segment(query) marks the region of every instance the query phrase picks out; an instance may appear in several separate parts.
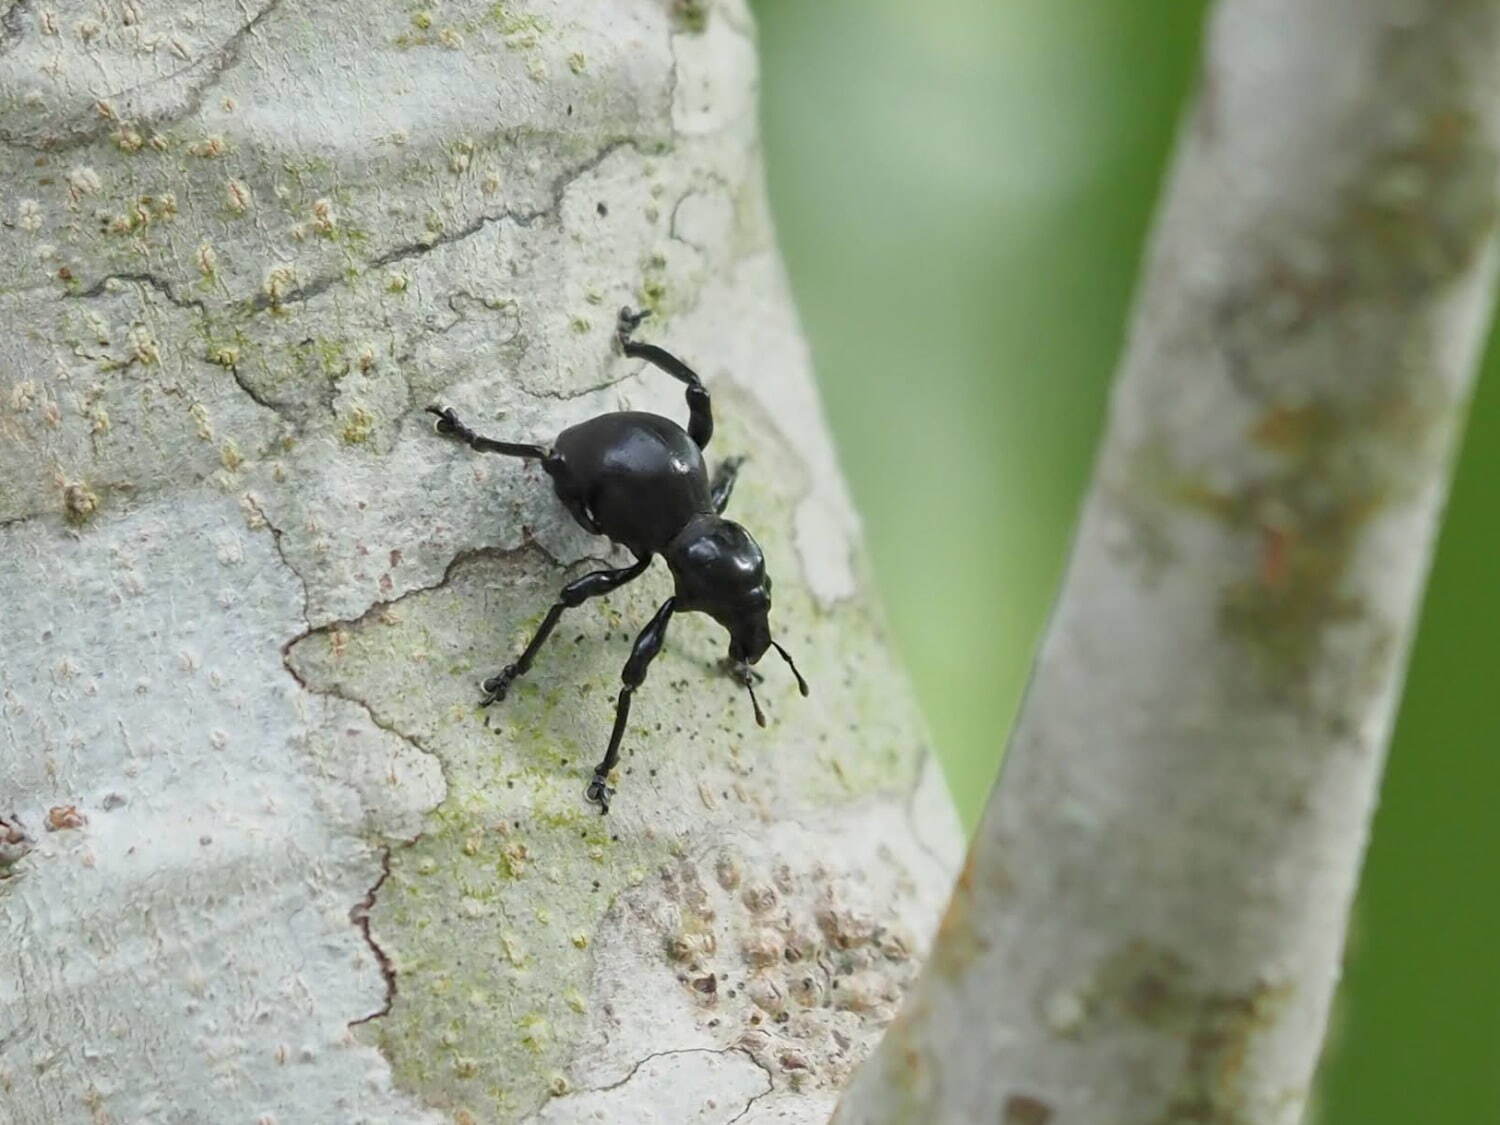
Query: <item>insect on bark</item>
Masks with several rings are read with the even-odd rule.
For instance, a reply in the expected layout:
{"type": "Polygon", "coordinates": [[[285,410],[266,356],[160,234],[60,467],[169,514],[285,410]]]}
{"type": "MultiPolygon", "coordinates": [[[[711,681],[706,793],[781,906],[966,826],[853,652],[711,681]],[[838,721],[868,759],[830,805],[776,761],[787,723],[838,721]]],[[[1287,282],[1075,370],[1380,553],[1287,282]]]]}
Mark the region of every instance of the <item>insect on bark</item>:
{"type": "Polygon", "coordinates": [[[723,460],[710,480],[703,456],[714,430],[710,395],[693,369],[662,348],[633,341],[632,334],[649,313],[621,309],[615,337],[624,355],[645,360],[683,383],[690,418],[687,430],[659,414],[625,411],[606,413],[562,431],[550,446],[502,441],[481,436],[460,421],[452,409],[432,406],[437,432],[463,441],[475,450],[540,461],[561,501],[580,525],[625,547],[637,560],[627,567],[595,571],[567,584],[518,659],[482,683],[484,707],[504,699],[513,681],[526,674],[565,611],[635,580],[661,554],[673,574],[675,590],[638,635],[624,669],[609,744],[587,789],[587,797],[607,813],[613,793],[607,778],[617,763],[633,697],[662,648],[671,618],[679,612],[705,612],[729,633],[728,664],[732,675],[749,692],[757,723],[765,727],[765,717],[755,696],[753,666],[773,647],[790,667],[803,697],[810,691],[787,650],[772,639],[769,621],[772,585],[760,546],[741,525],[724,517],[743,458],[723,460]]]}

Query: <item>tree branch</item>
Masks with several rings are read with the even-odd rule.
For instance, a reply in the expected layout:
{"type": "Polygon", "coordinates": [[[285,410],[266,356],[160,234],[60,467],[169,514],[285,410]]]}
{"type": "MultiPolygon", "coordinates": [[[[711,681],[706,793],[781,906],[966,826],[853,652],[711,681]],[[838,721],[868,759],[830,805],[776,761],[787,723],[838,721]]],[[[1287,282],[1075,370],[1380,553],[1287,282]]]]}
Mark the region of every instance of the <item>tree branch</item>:
{"type": "Polygon", "coordinates": [[[125,1],[75,18],[16,4],[0,20],[0,147],[25,148],[0,174],[0,623],[0,1117],[17,1125],[136,1120],[488,1122],[605,1118],[740,1121],[825,1118],[839,1087],[894,1014],[956,868],[958,833],[921,726],[866,591],[858,538],[772,238],[754,119],[755,57],[741,0],[694,4],[691,21],[667,0],[452,0],[429,8],[284,0],[125,1]],[[537,467],[459,448],[435,434],[423,407],[441,400],[494,436],[542,443],[587,417],[631,407],[686,421],[681,386],[612,349],[616,309],[649,304],[651,338],[690,359],[713,395],[717,429],[708,457],[748,456],[731,511],[762,543],[775,583],[774,634],[795,651],[817,694],[806,703],[783,668],[766,669],[764,733],[719,671],[723,629],[684,612],[634,704],[609,817],[583,798],[608,738],[628,640],[672,588],[664,566],[566,616],[528,678],[487,711],[478,684],[508,664],[565,582],[614,548],[575,524],[537,467]]]}
{"type": "Polygon", "coordinates": [[[1158,224],[1103,446],[1060,597],[997,788],[925,971],[900,1018],[844,1099],[837,1121],[1231,1125],[1297,1121],[1308,1096],[1450,463],[1494,297],[1500,7],[1490,1],[1224,0],[1211,27],[1200,94],[1187,124],[1158,224]]]}

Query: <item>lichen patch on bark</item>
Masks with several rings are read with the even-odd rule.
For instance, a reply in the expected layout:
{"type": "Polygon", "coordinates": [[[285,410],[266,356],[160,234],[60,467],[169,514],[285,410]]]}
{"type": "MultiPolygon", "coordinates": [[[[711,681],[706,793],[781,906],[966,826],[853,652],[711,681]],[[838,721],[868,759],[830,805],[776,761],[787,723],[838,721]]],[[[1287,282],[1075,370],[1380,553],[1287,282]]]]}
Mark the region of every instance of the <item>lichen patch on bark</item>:
{"type": "MultiPolygon", "coordinates": [[[[849,807],[851,822],[873,816],[860,801],[893,801],[891,843],[929,874],[942,868],[912,840],[901,794],[913,784],[922,753],[918,727],[876,721],[871,701],[896,670],[882,665],[866,619],[854,606],[821,614],[803,593],[779,584],[776,621],[817,685],[816,707],[803,702],[790,682],[760,693],[774,725],[762,732],[750,721],[739,692],[717,669],[723,638],[710,623],[681,619],[637,700],[613,811],[602,818],[581,794],[608,732],[615,682],[634,633],[666,591],[663,570],[615,595],[570,612],[532,673],[487,713],[477,708],[477,682],[511,659],[567,576],[539,550],[507,554],[480,554],[456,565],[440,586],[407,595],[354,621],[321,627],[290,647],[288,663],[310,690],[359,701],[378,724],[441,758],[448,790],[415,843],[391,852],[391,873],[370,913],[400,983],[390,1012],[370,1025],[403,1082],[433,1104],[503,1117],[532,1109],[550,1094],[550,1074],[588,1063],[578,1035],[598,1013],[591,996],[598,932],[614,898],[676,869],[679,856],[748,818],[774,820],[772,809],[849,807]],[[422,1031],[435,1025],[448,1029],[438,1044],[422,1031]]],[[[794,982],[757,971],[768,1012],[747,1001],[774,1035],[776,1014],[804,1011],[852,1022],[862,1042],[893,1009],[919,937],[911,921],[897,934],[889,900],[870,903],[869,932],[849,933],[825,872],[797,893],[811,963],[826,941],[843,942],[846,966],[799,1001],[794,982]],[[901,972],[874,975],[853,965],[865,957],[901,972]]],[[[772,559],[788,552],[787,503],[770,480],[745,495],[746,512],[772,559]]],[[[783,962],[786,949],[772,901],[764,934],[725,934],[724,945],[759,940],[783,962]]],[[[656,1005],[697,1007],[703,994],[688,983],[680,1000],[657,996],[656,1005]]],[[[789,1044],[777,1074],[812,1073],[789,1044]]],[[[664,971],[671,941],[692,942],[678,934],[660,936],[654,961],[664,971]]],[[[909,874],[905,895],[930,910],[931,886],[919,894],[909,874]]],[[[871,874],[886,867],[879,851],[859,850],[871,874]]],[[[722,431],[731,441],[743,427],[733,422],[722,431]]]]}

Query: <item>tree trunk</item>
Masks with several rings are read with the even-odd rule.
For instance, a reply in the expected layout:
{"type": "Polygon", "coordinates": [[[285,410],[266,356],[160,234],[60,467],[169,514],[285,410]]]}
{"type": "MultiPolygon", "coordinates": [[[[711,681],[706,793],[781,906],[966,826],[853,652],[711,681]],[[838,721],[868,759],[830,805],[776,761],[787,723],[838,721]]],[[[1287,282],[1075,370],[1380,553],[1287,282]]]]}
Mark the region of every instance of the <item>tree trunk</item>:
{"type": "Polygon", "coordinates": [[[0,299],[0,815],[0,1120],[19,1125],[81,1121],[696,1121],[819,1120],[894,1008],[957,864],[953,814],[866,586],[857,530],[818,406],[767,217],[755,124],[753,30],[740,0],[450,2],[425,9],[269,0],[113,4],[11,0],[0,17],[0,246],[10,266],[0,299]],[[773,624],[814,685],[806,704],[778,664],[760,690],[771,728],[757,731],[742,692],[716,671],[725,635],[704,618],[682,617],[637,701],[609,817],[586,805],[582,790],[606,740],[628,641],[671,589],[664,570],[569,615],[530,676],[486,712],[476,684],[512,659],[566,579],[625,556],[573,525],[536,465],[475,454],[435,435],[422,408],[440,400],[490,436],[545,443],[569,423],[629,404],[686,420],[680,385],[611,351],[615,309],[629,303],[655,311],[642,332],[701,368],[720,424],[709,456],[750,455],[731,511],[761,539],[777,584],[773,624]]]}
{"type": "Polygon", "coordinates": [[[840,1123],[1001,1121],[1010,1125],[1246,1125],[1299,1120],[1307,1099],[1454,446],[1493,302],[1500,107],[1500,6],[1488,0],[1224,0],[1212,25],[1201,92],[1186,127],[1158,228],[1096,475],[1062,591],[1004,768],[931,957],[900,1019],[856,1079],[836,1118],[840,1123]]]}

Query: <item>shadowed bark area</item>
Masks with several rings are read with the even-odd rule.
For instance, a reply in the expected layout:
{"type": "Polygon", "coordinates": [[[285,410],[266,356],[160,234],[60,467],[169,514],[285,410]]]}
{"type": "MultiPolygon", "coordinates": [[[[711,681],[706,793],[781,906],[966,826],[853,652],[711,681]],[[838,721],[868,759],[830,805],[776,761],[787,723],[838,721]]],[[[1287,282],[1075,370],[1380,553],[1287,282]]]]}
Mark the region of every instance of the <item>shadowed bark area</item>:
{"type": "Polygon", "coordinates": [[[1000,1121],[1012,1125],[1257,1125],[1300,1120],[1320,1049],[1350,905],[1456,440],[1493,303],[1500,103],[1500,7],[1491,2],[1224,0],[1212,19],[1198,100],[1185,123],[1073,554],[1004,768],[928,963],[901,1016],[841,1103],[839,1123],[1000,1121]]]}

